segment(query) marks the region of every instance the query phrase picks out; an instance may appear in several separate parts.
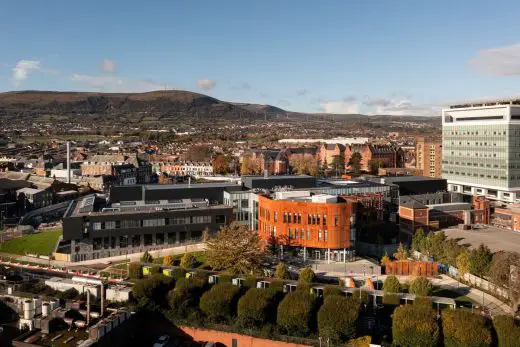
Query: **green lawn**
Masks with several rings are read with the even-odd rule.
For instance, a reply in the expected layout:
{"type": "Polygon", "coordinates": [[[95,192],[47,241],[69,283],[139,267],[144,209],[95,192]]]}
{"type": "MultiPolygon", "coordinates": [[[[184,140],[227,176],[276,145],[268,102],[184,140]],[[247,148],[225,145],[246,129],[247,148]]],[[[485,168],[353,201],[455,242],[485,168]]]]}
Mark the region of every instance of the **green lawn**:
{"type": "Polygon", "coordinates": [[[62,233],[61,231],[48,231],[24,236],[20,238],[10,240],[0,245],[0,252],[23,255],[28,254],[48,255],[52,252],[57,241],[62,233]]]}
{"type": "Polygon", "coordinates": [[[471,299],[470,299],[466,296],[458,294],[457,292],[446,289],[441,288],[439,287],[435,287],[433,291],[432,295],[435,296],[450,298],[455,299],[456,302],[458,306],[467,306],[471,307],[472,301],[471,299]]]}

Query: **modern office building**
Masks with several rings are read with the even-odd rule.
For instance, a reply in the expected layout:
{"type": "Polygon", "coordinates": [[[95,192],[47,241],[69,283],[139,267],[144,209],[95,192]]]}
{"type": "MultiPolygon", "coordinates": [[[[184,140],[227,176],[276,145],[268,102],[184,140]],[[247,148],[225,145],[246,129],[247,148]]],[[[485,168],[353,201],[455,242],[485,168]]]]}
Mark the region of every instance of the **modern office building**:
{"type": "Polygon", "coordinates": [[[465,194],[484,196],[489,199],[507,202],[514,202],[520,200],[520,99],[504,99],[478,102],[452,106],[442,111],[443,138],[442,143],[442,177],[448,179],[448,190],[465,194]]]}
{"type": "Polygon", "coordinates": [[[419,137],[416,141],[416,168],[421,171],[421,175],[428,177],[440,178],[442,169],[442,141],[440,138],[432,137],[419,137]]]}

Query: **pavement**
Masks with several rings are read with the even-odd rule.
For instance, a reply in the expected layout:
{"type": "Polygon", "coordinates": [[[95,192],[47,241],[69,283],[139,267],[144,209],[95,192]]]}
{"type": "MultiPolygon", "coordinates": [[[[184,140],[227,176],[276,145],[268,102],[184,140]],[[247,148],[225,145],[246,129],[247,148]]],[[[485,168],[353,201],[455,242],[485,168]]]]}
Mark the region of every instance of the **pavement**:
{"type": "Polygon", "coordinates": [[[484,225],[486,226],[481,226],[477,229],[467,230],[461,230],[457,228],[449,228],[441,230],[444,232],[448,239],[457,239],[459,244],[463,245],[467,245],[471,248],[477,248],[482,243],[489,247],[492,252],[503,251],[520,252],[520,232],[517,232],[492,226],[484,225]]]}

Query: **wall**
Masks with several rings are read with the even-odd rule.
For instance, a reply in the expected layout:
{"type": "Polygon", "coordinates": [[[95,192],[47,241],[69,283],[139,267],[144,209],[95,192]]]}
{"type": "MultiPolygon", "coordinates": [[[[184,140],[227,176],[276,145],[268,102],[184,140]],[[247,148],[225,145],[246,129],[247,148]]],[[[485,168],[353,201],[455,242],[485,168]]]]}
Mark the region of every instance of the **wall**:
{"type": "Polygon", "coordinates": [[[194,341],[201,342],[213,342],[220,343],[228,347],[233,347],[233,339],[236,339],[236,347],[300,347],[311,346],[307,345],[297,344],[271,340],[257,338],[249,336],[220,331],[200,329],[182,326],[178,328],[184,333],[192,337],[194,341]]]}
{"type": "Polygon", "coordinates": [[[385,268],[385,273],[388,275],[400,275],[406,276],[408,275],[434,277],[438,275],[438,264],[435,262],[413,261],[404,260],[402,261],[397,260],[386,263],[385,268]]]}

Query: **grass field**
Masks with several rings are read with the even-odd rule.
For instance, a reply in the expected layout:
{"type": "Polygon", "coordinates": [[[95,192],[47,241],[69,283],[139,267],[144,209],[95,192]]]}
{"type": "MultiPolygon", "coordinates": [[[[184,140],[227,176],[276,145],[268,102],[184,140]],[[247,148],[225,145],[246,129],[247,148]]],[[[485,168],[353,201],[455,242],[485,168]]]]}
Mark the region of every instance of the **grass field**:
{"type": "Polygon", "coordinates": [[[455,300],[458,306],[467,306],[471,307],[472,301],[471,299],[466,296],[458,294],[457,292],[446,289],[441,288],[439,287],[435,287],[433,292],[432,295],[442,297],[451,298],[455,300]]]}
{"type": "Polygon", "coordinates": [[[49,255],[54,249],[54,247],[61,234],[61,231],[51,231],[47,232],[39,233],[24,236],[20,238],[10,240],[0,245],[0,252],[23,255],[28,254],[49,255]]]}

